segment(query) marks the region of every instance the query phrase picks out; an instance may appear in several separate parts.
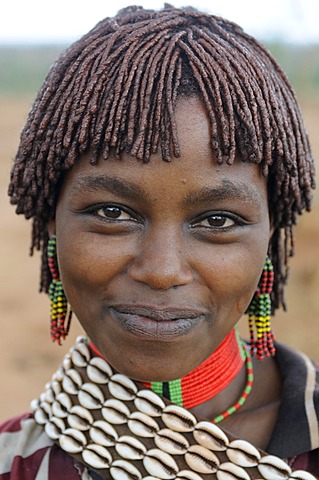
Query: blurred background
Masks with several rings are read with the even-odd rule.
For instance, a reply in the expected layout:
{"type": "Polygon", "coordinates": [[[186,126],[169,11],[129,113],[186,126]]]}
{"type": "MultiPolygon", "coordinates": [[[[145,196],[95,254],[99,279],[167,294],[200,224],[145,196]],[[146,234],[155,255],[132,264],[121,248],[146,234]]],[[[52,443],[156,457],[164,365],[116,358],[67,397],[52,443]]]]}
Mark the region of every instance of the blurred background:
{"type": "MultiPolygon", "coordinates": [[[[0,420],[29,409],[29,401],[40,393],[66,351],[81,332],[80,327],[74,322],[71,330],[70,339],[61,347],[51,343],[49,336],[49,303],[46,295],[38,295],[39,255],[29,258],[30,226],[24,218],[16,216],[6,194],[10,168],[19,139],[19,133],[26,119],[26,115],[50,65],[64,48],[91,28],[102,18],[114,15],[116,11],[130,3],[117,0],[115,8],[109,2],[94,0],[82,3],[71,0],[57,0],[44,8],[43,1],[27,0],[10,1],[2,8],[0,23],[0,211],[1,218],[0,239],[0,348],[2,360],[0,366],[1,391],[0,402],[0,420]]],[[[315,158],[319,159],[319,27],[319,0],[269,0],[265,3],[251,0],[208,0],[196,1],[173,1],[174,6],[191,5],[239,23],[247,31],[265,43],[285,70],[298,95],[313,148],[315,158]]],[[[278,339],[302,350],[319,361],[318,339],[319,334],[319,199],[315,193],[313,212],[304,216],[300,221],[296,235],[296,256],[291,262],[290,280],[286,296],[288,312],[280,312],[273,320],[273,328],[278,339]]],[[[160,8],[164,2],[143,0],[137,3],[148,8],[160,8]]],[[[246,333],[246,320],[242,319],[242,332],[246,333]]]]}

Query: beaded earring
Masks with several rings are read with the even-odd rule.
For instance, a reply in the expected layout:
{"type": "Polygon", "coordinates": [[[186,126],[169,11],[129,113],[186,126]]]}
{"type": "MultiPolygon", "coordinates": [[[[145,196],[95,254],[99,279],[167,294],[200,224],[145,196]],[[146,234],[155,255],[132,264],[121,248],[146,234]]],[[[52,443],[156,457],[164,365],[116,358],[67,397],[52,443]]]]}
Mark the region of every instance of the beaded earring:
{"type": "Polygon", "coordinates": [[[51,306],[50,313],[50,322],[51,340],[61,345],[61,339],[65,339],[68,334],[70,326],[72,314],[72,310],[68,308],[68,303],[63,288],[62,282],[59,277],[56,254],[56,236],[54,235],[48,240],[48,251],[47,256],[49,269],[52,276],[52,281],[49,288],[50,306],[51,306]]]}
{"type": "Polygon", "coordinates": [[[270,295],[272,291],[274,279],[273,265],[269,257],[267,256],[261,278],[255,293],[248,310],[249,320],[250,342],[251,354],[261,360],[265,357],[273,356],[275,354],[274,337],[271,328],[270,320],[271,312],[271,299],[270,295]],[[257,340],[255,338],[255,332],[256,330],[257,340]]]}

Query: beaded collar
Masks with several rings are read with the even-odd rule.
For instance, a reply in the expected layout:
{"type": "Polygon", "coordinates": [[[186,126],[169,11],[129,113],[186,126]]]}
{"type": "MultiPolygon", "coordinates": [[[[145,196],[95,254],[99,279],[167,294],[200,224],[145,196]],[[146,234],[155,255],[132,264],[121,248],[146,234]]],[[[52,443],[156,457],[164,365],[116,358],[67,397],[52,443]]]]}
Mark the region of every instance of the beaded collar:
{"type": "Polygon", "coordinates": [[[43,427],[50,438],[57,442],[61,449],[90,468],[98,472],[103,478],[117,480],[205,480],[217,478],[217,480],[283,479],[316,480],[313,476],[304,471],[293,472],[283,460],[260,451],[247,441],[236,439],[211,422],[201,420],[187,409],[173,404],[153,391],[134,382],[124,375],[114,372],[106,361],[93,353],[87,344],[87,338],[81,337],[65,357],[61,366],[46,386],[45,392],[31,404],[35,422],[43,427]]]}
{"type": "MultiPolygon", "coordinates": [[[[150,388],[155,392],[176,404],[189,409],[201,404],[214,397],[230,384],[238,374],[245,361],[246,367],[246,383],[243,392],[236,402],[211,420],[215,423],[219,423],[223,420],[239,410],[244,404],[252,389],[254,378],[251,356],[249,351],[242,341],[237,327],[232,329],[219,346],[209,357],[196,368],[181,379],[174,380],[167,382],[142,382],[143,386],[150,388]]],[[[89,347],[99,356],[104,358],[91,341],[89,347]]]]}

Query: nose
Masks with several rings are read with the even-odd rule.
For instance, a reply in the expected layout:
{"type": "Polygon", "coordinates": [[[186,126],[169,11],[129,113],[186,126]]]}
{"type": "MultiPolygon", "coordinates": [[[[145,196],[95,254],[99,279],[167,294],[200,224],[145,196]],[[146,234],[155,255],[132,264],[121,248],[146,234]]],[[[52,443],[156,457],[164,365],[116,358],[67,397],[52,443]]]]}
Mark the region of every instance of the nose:
{"type": "Polygon", "coordinates": [[[178,234],[161,230],[156,234],[149,233],[143,240],[140,246],[140,250],[128,268],[128,274],[130,278],[148,285],[153,289],[166,290],[170,288],[190,284],[193,280],[193,274],[186,258],[185,245],[183,241],[178,234]]]}

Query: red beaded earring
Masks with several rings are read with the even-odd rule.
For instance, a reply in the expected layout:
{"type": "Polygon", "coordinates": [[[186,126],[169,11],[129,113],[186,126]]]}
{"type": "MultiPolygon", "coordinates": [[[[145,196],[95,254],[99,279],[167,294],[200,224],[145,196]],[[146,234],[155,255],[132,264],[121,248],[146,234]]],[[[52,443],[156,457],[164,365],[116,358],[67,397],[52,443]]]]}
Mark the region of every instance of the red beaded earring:
{"type": "Polygon", "coordinates": [[[248,310],[249,320],[250,341],[251,353],[253,357],[255,355],[260,360],[266,357],[275,355],[274,336],[271,329],[270,319],[271,313],[271,299],[270,295],[273,287],[274,277],[273,266],[269,257],[267,257],[260,281],[248,310]],[[257,341],[255,338],[255,333],[256,331],[257,341]]]}
{"type": "Polygon", "coordinates": [[[52,276],[52,281],[49,288],[49,293],[51,308],[50,316],[51,318],[50,323],[51,339],[61,345],[61,339],[65,339],[68,334],[70,326],[72,314],[72,310],[68,308],[68,303],[63,288],[62,282],[59,277],[56,254],[56,236],[54,235],[48,240],[48,251],[47,256],[49,269],[52,276]]]}

